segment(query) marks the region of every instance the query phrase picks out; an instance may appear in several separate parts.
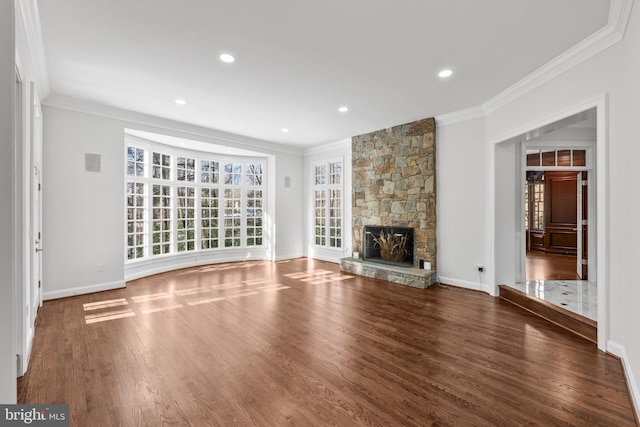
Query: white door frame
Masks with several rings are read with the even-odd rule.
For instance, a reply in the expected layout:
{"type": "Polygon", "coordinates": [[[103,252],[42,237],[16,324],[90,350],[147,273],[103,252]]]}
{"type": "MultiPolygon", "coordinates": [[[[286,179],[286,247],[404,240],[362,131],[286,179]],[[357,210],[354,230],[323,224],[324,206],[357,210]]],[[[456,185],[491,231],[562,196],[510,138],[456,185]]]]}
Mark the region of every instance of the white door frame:
{"type": "MultiPolygon", "coordinates": [[[[592,175],[596,174],[596,168],[594,164],[594,152],[596,149],[592,144],[577,142],[570,142],[561,144],[555,143],[537,143],[529,144],[522,142],[521,159],[522,166],[521,181],[522,179],[520,200],[526,203],[524,199],[525,192],[524,187],[526,180],[526,171],[529,170],[575,172],[580,177],[582,172],[588,172],[587,179],[590,180],[592,175]],[[567,166],[555,167],[526,167],[526,152],[531,149],[546,149],[551,150],[574,149],[583,149],[586,153],[586,167],[571,167],[567,166]]],[[[520,259],[517,266],[516,273],[516,282],[526,283],[526,239],[523,238],[520,252],[520,259]]],[[[589,252],[588,257],[589,275],[591,272],[591,266],[597,264],[597,254],[595,236],[588,232],[587,241],[589,252]]],[[[590,222],[597,223],[597,214],[595,204],[589,203],[587,210],[588,217],[590,222]]],[[[520,226],[523,236],[526,231],[524,220],[524,207],[520,207],[522,220],[520,226]]],[[[593,189],[589,186],[588,200],[597,197],[597,194],[593,193],[593,189]]],[[[582,192],[578,196],[578,203],[581,207],[582,192]]],[[[581,259],[581,251],[577,257],[578,260],[581,259]]],[[[581,182],[578,185],[581,191],[581,182]]]]}
{"type": "Polygon", "coordinates": [[[25,373],[24,361],[30,349],[27,339],[29,319],[30,315],[28,302],[30,297],[29,288],[26,281],[29,274],[29,267],[25,264],[28,258],[28,252],[25,258],[25,252],[29,246],[25,244],[25,234],[26,226],[24,215],[24,205],[26,201],[24,195],[23,155],[25,146],[25,127],[24,98],[25,86],[19,59],[16,54],[14,95],[15,127],[13,158],[14,177],[13,196],[15,201],[14,212],[16,222],[14,230],[14,236],[16,263],[15,278],[17,286],[17,291],[15,297],[17,334],[16,332],[17,366],[17,376],[21,376],[25,373]]]}
{"type": "MultiPolygon", "coordinates": [[[[496,158],[499,146],[504,143],[516,143],[522,135],[595,107],[597,128],[595,156],[593,164],[594,172],[588,177],[591,188],[590,193],[597,196],[589,199],[590,210],[593,203],[595,207],[597,223],[592,223],[589,232],[589,242],[595,245],[596,264],[589,266],[589,275],[597,281],[597,319],[598,323],[597,346],[602,351],[607,351],[608,331],[608,304],[607,293],[609,277],[608,268],[608,236],[607,232],[608,216],[607,168],[608,163],[608,98],[606,93],[573,107],[556,113],[514,131],[509,132],[504,136],[487,142],[487,180],[488,184],[487,195],[487,220],[486,225],[488,236],[486,250],[489,268],[486,275],[493,296],[499,295],[498,285],[508,280],[515,283],[516,273],[500,267],[506,260],[513,259],[513,242],[517,240],[516,229],[508,224],[501,224],[496,221],[496,212],[506,206],[497,206],[496,179],[499,170],[496,158]],[[513,276],[509,279],[504,277],[504,271],[513,276]],[[505,239],[510,233],[514,239],[505,239]],[[498,268],[503,277],[497,277],[498,268]]],[[[521,217],[516,199],[516,191],[510,197],[514,198],[512,206],[515,221],[521,217]]],[[[520,183],[519,176],[513,176],[514,183],[520,183]]],[[[518,158],[513,158],[514,163],[519,165],[518,158]]]]}
{"type": "Polygon", "coordinates": [[[42,272],[42,265],[40,253],[35,251],[36,245],[33,225],[41,224],[41,200],[38,193],[34,192],[33,184],[39,178],[35,176],[35,168],[41,164],[41,148],[42,144],[41,119],[35,119],[39,109],[34,82],[28,84],[22,71],[20,59],[16,52],[16,62],[15,99],[14,103],[15,113],[15,131],[13,159],[14,180],[13,193],[15,202],[14,211],[16,224],[13,231],[15,244],[15,278],[17,287],[15,297],[15,314],[16,328],[17,376],[23,376],[27,369],[35,333],[35,321],[42,297],[38,287],[42,272]]]}
{"type": "Polygon", "coordinates": [[[32,271],[30,284],[32,297],[30,303],[33,315],[32,316],[34,323],[37,316],[37,309],[42,306],[42,250],[43,246],[41,229],[42,231],[42,116],[40,108],[40,103],[36,91],[35,83],[31,82],[30,87],[30,142],[31,154],[30,159],[31,183],[30,187],[31,227],[31,245],[30,252],[32,257],[31,264],[32,271]]]}

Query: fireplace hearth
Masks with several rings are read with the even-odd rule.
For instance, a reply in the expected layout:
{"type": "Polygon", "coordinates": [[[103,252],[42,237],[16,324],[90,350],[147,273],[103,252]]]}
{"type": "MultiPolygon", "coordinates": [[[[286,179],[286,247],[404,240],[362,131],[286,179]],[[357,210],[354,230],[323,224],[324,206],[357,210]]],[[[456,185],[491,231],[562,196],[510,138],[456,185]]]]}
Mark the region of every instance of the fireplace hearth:
{"type": "Polygon", "coordinates": [[[414,267],[414,229],[410,227],[384,226],[364,226],[363,231],[363,259],[366,261],[392,265],[409,268],[414,267]]]}

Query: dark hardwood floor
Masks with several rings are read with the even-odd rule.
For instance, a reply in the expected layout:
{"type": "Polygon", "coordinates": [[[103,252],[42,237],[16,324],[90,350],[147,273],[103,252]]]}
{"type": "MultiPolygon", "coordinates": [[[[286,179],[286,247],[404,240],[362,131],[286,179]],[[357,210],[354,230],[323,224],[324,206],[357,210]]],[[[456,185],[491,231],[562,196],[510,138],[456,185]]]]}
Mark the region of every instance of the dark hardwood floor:
{"type": "Polygon", "coordinates": [[[549,254],[539,251],[528,251],[526,255],[526,280],[579,280],[576,270],[577,261],[575,256],[562,255],[558,254],[549,254]]]}
{"type": "Polygon", "coordinates": [[[378,280],[341,274],[336,264],[305,259],[277,262],[247,262],[215,265],[161,274],[132,282],[124,289],[45,302],[40,312],[29,371],[19,382],[19,403],[69,403],[73,426],[155,426],[166,425],[219,426],[251,425],[342,426],[502,426],[523,425],[630,426],[636,424],[619,360],[598,351],[593,344],[506,302],[483,293],[439,285],[422,290],[378,280]]]}

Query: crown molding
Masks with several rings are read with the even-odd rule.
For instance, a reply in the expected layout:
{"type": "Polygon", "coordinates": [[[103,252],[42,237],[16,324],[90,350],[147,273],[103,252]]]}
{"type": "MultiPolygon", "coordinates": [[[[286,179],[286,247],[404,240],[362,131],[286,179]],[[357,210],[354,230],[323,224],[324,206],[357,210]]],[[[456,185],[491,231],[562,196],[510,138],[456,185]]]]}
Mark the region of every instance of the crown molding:
{"type": "Polygon", "coordinates": [[[304,156],[310,156],[314,155],[343,150],[347,150],[350,154],[351,150],[351,138],[347,138],[336,141],[325,143],[308,148],[304,150],[304,156]]]}
{"type": "Polygon", "coordinates": [[[611,0],[608,21],[607,25],[538,69],[531,74],[482,104],[483,111],[488,114],[502,107],[590,58],[615,44],[623,39],[629,19],[634,0],[611,0]]]}
{"type": "Polygon", "coordinates": [[[35,79],[39,97],[41,100],[47,97],[50,93],[50,86],[46,62],[39,12],[37,5],[36,0],[17,0],[17,9],[19,17],[24,29],[29,51],[30,58],[34,68],[35,79]]]}
{"type": "Polygon", "coordinates": [[[184,138],[191,138],[201,141],[210,142],[223,145],[230,145],[237,148],[269,154],[277,153],[302,156],[304,151],[300,148],[258,139],[177,121],[118,108],[66,96],[52,94],[42,103],[46,106],[128,122],[128,127],[146,131],[156,131],[161,130],[169,133],[173,136],[184,138]]]}
{"type": "Polygon", "coordinates": [[[436,123],[438,127],[444,126],[456,123],[480,118],[484,118],[485,113],[482,107],[477,106],[445,114],[439,115],[435,117],[436,123]]]}

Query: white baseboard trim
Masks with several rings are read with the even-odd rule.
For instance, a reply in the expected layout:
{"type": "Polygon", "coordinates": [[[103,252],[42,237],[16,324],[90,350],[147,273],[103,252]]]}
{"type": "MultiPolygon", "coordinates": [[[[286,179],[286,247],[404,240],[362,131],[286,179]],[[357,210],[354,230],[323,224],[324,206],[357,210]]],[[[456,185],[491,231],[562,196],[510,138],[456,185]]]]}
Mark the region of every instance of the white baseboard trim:
{"type": "Polygon", "coordinates": [[[463,288],[468,289],[490,293],[481,283],[466,281],[452,278],[448,277],[439,276],[439,282],[443,284],[450,285],[463,288]]]}
{"type": "Polygon", "coordinates": [[[309,258],[318,260],[325,261],[337,264],[340,264],[340,259],[344,257],[345,256],[340,256],[334,257],[322,255],[321,254],[317,254],[312,257],[309,257],[309,258]]]}
{"type": "Polygon", "coordinates": [[[43,300],[49,300],[63,298],[72,296],[97,292],[116,289],[125,287],[125,280],[122,280],[117,281],[77,287],[53,291],[43,292],[43,300]]]}
{"type": "Polygon", "coordinates": [[[161,273],[180,269],[228,262],[269,260],[268,255],[264,249],[260,249],[249,253],[245,250],[228,250],[205,254],[183,254],[155,260],[147,260],[139,262],[133,262],[125,265],[125,282],[161,273]]]}
{"type": "Polygon", "coordinates": [[[279,261],[288,260],[305,257],[306,256],[302,253],[290,253],[292,254],[278,255],[276,256],[274,260],[275,261],[279,261]]]}
{"type": "Polygon", "coordinates": [[[607,351],[621,359],[625,376],[637,418],[640,419],[640,391],[634,377],[633,371],[631,368],[628,356],[627,356],[625,347],[613,341],[609,340],[607,343],[607,351]]]}

